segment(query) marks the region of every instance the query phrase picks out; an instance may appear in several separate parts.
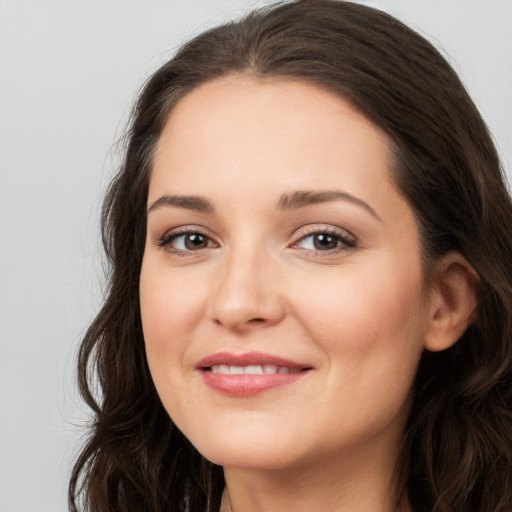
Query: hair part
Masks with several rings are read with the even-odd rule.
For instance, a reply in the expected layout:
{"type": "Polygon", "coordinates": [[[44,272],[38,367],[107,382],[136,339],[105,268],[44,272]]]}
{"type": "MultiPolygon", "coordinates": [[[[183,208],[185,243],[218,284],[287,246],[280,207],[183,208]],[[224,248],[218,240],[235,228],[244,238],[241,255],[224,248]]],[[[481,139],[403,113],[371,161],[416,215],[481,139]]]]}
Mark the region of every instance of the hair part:
{"type": "Polygon", "coordinates": [[[146,82],[133,111],[124,163],[108,189],[102,212],[102,237],[110,268],[106,302],[84,337],[78,357],[80,393],[95,415],[90,437],[75,464],[69,490],[70,509],[77,512],[80,500],[84,510],[95,511],[210,511],[217,511],[224,482],[221,468],[205,460],[174,425],[157,397],[146,360],[139,308],[139,277],[145,242],[147,197],[154,151],[167,118],[178,101],[201,84],[234,74],[274,79],[292,79],[310,82],[341,96],[387,133],[394,150],[393,180],[415,213],[421,234],[425,275],[431,276],[435,261],[450,250],[460,251],[480,276],[479,305],[475,321],[453,347],[438,353],[425,352],[418,368],[413,406],[398,468],[401,486],[397,494],[397,506],[407,498],[416,512],[507,512],[512,509],[512,343],[512,207],[494,145],[483,120],[452,68],[432,45],[392,16],[359,4],[334,0],[304,0],[282,3],[260,9],[242,19],[207,31],[186,44],[146,82]],[[99,401],[93,397],[94,378],[102,389],[99,401]]]}

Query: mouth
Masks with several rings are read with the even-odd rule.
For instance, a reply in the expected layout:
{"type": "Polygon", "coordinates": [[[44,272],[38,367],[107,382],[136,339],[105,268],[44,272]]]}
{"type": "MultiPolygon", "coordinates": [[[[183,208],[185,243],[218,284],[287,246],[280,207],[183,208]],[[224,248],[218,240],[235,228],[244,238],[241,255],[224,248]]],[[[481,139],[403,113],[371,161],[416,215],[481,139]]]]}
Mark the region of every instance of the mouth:
{"type": "Polygon", "coordinates": [[[303,370],[296,368],[289,368],[282,366],[268,364],[262,365],[253,365],[243,366],[219,364],[221,365],[213,365],[202,370],[206,371],[210,371],[213,373],[217,373],[229,375],[260,375],[283,374],[289,374],[298,373],[303,370]]]}
{"type": "Polygon", "coordinates": [[[206,384],[215,391],[228,395],[240,397],[255,395],[282,385],[290,384],[300,379],[313,370],[312,366],[266,354],[252,352],[239,355],[224,353],[214,354],[203,359],[197,364],[197,368],[201,373],[206,384]]]}

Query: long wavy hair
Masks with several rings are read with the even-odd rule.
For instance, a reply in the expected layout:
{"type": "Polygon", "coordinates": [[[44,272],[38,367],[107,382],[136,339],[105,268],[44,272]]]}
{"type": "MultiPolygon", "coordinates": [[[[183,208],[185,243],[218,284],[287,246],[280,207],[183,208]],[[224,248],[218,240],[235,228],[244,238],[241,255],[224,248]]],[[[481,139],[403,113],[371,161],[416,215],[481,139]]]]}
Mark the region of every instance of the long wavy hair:
{"type": "Polygon", "coordinates": [[[427,279],[436,259],[452,249],[461,252],[477,272],[481,280],[476,320],[452,348],[436,353],[424,352],[417,373],[414,401],[398,466],[400,485],[396,503],[407,498],[415,512],[510,512],[512,508],[512,207],[495,147],[483,120],[452,68],[430,43],[389,14],[359,4],[333,0],[305,0],[264,7],[237,21],[208,30],[186,44],[146,82],[136,102],[129,131],[124,162],[108,188],[102,212],[102,237],[110,267],[106,302],[83,338],[78,357],[79,390],[95,416],[90,435],[76,461],[69,486],[70,510],[97,512],[217,511],[224,482],[221,468],[204,459],[174,425],[159,400],[146,361],[139,307],[139,277],[145,242],[147,196],[154,149],[168,115],[179,100],[201,84],[226,75],[239,74],[271,78],[288,78],[313,83],[340,95],[387,133],[394,149],[393,179],[415,213],[422,239],[423,263],[427,279]]]}

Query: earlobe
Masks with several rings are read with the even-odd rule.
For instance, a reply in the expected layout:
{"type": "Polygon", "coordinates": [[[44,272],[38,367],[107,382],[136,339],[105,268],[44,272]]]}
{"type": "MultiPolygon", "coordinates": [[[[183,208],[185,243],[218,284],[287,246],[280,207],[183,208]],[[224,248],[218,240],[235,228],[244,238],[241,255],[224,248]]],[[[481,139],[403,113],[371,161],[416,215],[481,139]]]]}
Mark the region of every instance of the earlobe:
{"type": "Polygon", "coordinates": [[[435,279],[430,295],[428,324],[425,336],[425,349],[432,351],[442,351],[456,343],[474,319],[478,300],[478,293],[479,279],[478,275],[469,262],[459,252],[451,252],[440,258],[436,265],[435,279]]]}

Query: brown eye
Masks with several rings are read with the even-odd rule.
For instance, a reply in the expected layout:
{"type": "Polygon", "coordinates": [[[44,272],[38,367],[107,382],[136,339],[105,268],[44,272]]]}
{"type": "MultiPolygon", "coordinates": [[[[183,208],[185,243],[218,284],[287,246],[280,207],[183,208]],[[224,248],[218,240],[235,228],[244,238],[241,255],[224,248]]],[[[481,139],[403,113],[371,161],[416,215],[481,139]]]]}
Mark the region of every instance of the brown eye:
{"type": "MultiPolygon", "coordinates": [[[[191,233],[182,236],[184,245],[186,250],[195,250],[205,248],[208,246],[208,238],[200,233],[191,233]]],[[[179,238],[181,237],[176,237],[179,238]]]]}
{"type": "Polygon", "coordinates": [[[349,237],[348,234],[342,233],[323,231],[317,231],[309,234],[301,238],[294,246],[306,250],[318,252],[340,251],[355,247],[356,243],[355,239],[353,237],[349,237]]]}
{"type": "Polygon", "coordinates": [[[157,245],[164,248],[172,253],[179,254],[184,254],[209,248],[217,247],[217,244],[208,236],[202,233],[193,231],[188,231],[186,232],[176,233],[167,235],[160,239],[157,245]]]}
{"type": "Polygon", "coordinates": [[[338,237],[328,234],[323,233],[319,233],[312,236],[313,241],[313,245],[316,250],[327,250],[334,249],[339,246],[340,241],[338,237]]]}

